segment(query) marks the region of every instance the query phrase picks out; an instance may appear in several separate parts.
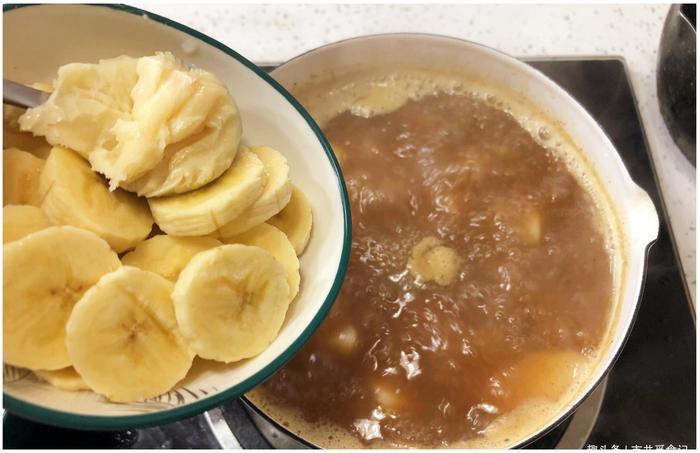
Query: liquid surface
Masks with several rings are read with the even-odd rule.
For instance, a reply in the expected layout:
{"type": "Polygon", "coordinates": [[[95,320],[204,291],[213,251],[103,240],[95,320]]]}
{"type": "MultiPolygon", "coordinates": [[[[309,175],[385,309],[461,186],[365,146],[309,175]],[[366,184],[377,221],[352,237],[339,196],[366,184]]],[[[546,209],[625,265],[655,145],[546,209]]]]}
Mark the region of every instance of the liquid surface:
{"type": "Polygon", "coordinates": [[[557,156],[533,139],[513,117],[474,95],[438,94],[408,101],[395,110],[366,118],[347,111],[328,121],[324,130],[339,158],[352,202],[353,238],[350,262],[341,294],[321,327],[293,360],[263,385],[264,397],[279,407],[297,408],[307,422],[339,426],[369,446],[446,446],[480,437],[494,420],[531,401],[556,401],[573,386],[605,335],[613,294],[610,259],[594,201],[557,156]]]}

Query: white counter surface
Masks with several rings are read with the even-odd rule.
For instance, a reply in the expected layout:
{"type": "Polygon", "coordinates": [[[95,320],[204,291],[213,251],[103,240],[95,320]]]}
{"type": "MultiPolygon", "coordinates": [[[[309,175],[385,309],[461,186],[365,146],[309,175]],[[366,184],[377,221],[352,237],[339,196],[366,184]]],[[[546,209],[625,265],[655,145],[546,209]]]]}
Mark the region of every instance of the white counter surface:
{"type": "Polygon", "coordinates": [[[637,98],[685,275],[694,301],[696,284],[696,172],[673,142],[662,119],[657,103],[655,74],[658,44],[668,5],[519,5],[497,6],[475,5],[305,5],[280,4],[270,5],[198,5],[134,4],[139,7],[185,24],[217,39],[258,64],[283,62],[303,52],[331,42],[360,35],[391,32],[419,32],[443,34],[482,43],[518,57],[616,55],[625,58],[637,98]]]}

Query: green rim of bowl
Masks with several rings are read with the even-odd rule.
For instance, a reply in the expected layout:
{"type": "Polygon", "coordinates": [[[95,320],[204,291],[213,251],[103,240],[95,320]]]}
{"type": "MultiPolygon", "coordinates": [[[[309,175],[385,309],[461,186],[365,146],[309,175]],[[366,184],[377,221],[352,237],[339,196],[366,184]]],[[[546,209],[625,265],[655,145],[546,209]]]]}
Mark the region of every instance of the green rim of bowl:
{"type": "MultiPolygon", "coordinates": [[[[250,61],[222,43],[191,28],[166,18],[131,6],[119,4],[93,4],[94,7],[105,7],[132,14],[146,17],[161,24],[177,29],[214,47],[232,57],[252,71],[284,96],[287,100],[305,120],[321,144],[336,174],[342,202],[344,235],[341,256],[335,280],[321,307],[310,323],[301,334],[287,349],[264,368],[242,382],[224,391],[201,400],[176,408],[141,415],[109,416],[83,415],[60,411],[29,403],[3,393],[3,405],[8,412],[39,422],[73,428],[93,430],[113,430],[157,425],[172,422],[198,414],[223,403],[228,400],[239,397],[263,381],[280,368],[306,343],[328,313],[340,290],[348,264],[351,240],[351,216],[347,191],[340,167],[330,145],[317,124],[309,114],[291,94],[269,75],[250,61]]],[[[21,8],[35,6],[27,4],[5,4],[2,13],[21,8]]]]}

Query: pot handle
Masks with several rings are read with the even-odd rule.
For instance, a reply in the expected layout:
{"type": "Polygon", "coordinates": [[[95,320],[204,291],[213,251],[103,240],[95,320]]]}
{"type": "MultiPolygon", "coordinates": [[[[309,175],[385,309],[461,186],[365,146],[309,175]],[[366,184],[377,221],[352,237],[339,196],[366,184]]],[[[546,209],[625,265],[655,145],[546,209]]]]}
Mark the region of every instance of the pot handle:
{"type": "Polygon", "coordinates": [[[648,244],[656,240],[659,232],[659,219],[658,212],[653,201],[645,191],[636,186],[636,192],[633,197],[627,215],[626,222],[629,222],[629,229],[630,233],[629,238],[631,242],[641,242],[648,244]]]}

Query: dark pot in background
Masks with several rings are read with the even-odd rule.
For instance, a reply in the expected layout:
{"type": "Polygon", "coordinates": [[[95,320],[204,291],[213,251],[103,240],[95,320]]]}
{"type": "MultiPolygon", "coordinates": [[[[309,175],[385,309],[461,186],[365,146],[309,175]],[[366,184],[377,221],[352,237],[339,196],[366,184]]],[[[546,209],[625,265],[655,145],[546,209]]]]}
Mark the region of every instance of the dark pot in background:
{"type": "Polygon", "coordinates": [[[694,166],[696,162],[696,32],[695,27],[696,5],[672,5],[667,16],[662,33],[658,55],[657,72],[657,90],[660,110],[669,131],[674,141],[694,166]]]}

